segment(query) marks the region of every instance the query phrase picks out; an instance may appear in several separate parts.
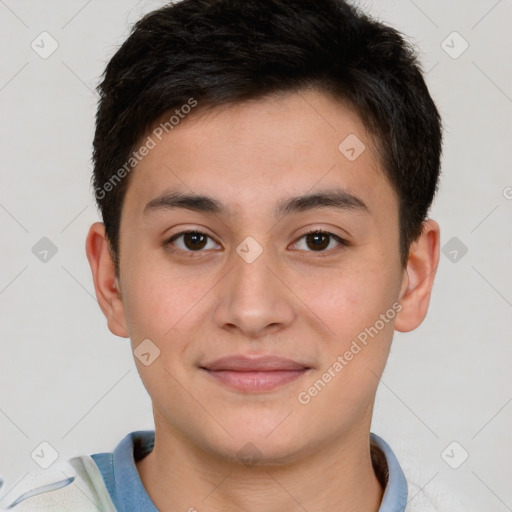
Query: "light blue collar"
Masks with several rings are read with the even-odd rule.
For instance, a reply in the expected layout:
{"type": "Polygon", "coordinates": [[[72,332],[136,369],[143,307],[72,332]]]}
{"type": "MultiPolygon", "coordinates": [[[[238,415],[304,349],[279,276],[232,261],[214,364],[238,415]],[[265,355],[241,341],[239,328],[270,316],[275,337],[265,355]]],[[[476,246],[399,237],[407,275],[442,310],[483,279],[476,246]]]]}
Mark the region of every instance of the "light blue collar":
{"type": "Polygon", "coordinates": [[[373,441],[382,451],[386,459],[388,476],[388,480],[384,490],[383,498],[378,512],[404,512],[407,503],[408,491],[407,483],[401,467],[394,453],[389,445],[381,438],[375,434],[370,433],[370,437],[373,441]]]}

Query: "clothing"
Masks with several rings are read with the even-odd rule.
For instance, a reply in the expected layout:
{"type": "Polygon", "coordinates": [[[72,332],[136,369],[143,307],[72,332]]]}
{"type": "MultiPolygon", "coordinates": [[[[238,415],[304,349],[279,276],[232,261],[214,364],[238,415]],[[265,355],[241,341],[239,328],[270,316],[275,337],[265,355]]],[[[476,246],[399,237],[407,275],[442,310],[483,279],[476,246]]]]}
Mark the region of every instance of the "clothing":
{"type": "MultiPolygon", "coordinates": [[[[58,464],[52,472],[46,471],[37,475],[36,479],[25,485],[26,489],[19,494],[17,499],[10,498],[1,510],[11,510],[15,512],[32,512],[36,511],[67,512],[75,511],[88,512],[159,512],[144,488],[138,473],[135,463],[152,451],[154,443],[154,430],[131,432],[124,437],[112,453],[98,453],[91,456],[85,455],[73,458],[63,463],[58,464]]],[[[371,432],[370,439],[372,461],[376,474],[384,488],[384,496],[378,512],[456,512],[451,501],[448,508],[439,508],[433,500],[427,496],[420,500],[420,494],[424,494],[419,486],[411,482],[407,482],[401,467],[390,446],[380,437],[371,432]],[[411,489],[415,492],[411,496],[411,489]]]]}
{"type": "MultiPolygon", "coordinates": [[[[134,462],[141,459],[152,450],[154,442],[154,431],[139,431],[128,434],[119,444],[112,454],[97,454],[92,456],[99,468],[115,505],[120,512],[138,511],[151,512],[159,512],[144,488],[134,462]]],[[[377,473],[388,482],[381,482],[385,488],[385,492],[379,512],[399,512],[404,511],[407,500],[407,483],[397,460],[388,444],[383,439],[371,433],[373,460],[380,462],[377,473]]]]}
{"type": "Polygon", "coordinates": [[[30,512],[116,512],[116,509],[109,495],[98,467],[90,456],[84,455],[64,461],[57,461],[48,469],[29,474],[0,500],[0,511],[30,512]]]}

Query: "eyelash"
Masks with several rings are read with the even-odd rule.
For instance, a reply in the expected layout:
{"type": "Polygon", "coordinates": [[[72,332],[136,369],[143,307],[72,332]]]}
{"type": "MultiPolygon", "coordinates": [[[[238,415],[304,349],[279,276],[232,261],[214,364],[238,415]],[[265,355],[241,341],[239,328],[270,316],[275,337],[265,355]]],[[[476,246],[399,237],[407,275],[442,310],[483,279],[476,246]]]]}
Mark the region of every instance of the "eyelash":
{"type": "MultiPolygon", "coordinates": [[[[339,243],[338,247],[329,250],[315,251],[310,250],[305,252],[315,253],[319,256],[329,256],[332,251],[336,251],[337,249],[341,249],[350,245],[348,241],[330,232],[317,229],[313,229],[301,235],[294,244],[308,235],[313,234],[320,234],[325,235],[333,239],[339,243]]],[[[201,231],[193,229],[189,229],[175,234],[171,237],[163,242],[162,245],[166,247],[172,247],[172,243],[177,239],[183,235],[190,233],[202,235],[213,240],[209,235],[201,231]]],[[[191,254],[204,252],[204,250],[195,251],[178,249],[171,249],[171,253],[182,252],[191,254]]]]}

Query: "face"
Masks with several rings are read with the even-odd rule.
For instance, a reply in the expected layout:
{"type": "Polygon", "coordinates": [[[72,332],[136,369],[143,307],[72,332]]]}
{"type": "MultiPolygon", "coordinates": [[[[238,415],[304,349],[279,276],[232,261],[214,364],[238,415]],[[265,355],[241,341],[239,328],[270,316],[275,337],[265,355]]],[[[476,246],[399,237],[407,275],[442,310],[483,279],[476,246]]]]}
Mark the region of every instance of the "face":
{"type": "Polygon", "coordinates": [[[184,438],[212,453],[235,458],[246,443],[251,442],[265,461],[290,460],[317,450],[323,444],[369,427],[375,392],[387,358],[407,276],[400,264],[398,199],[383,172],[370,138],[354,111],[317,91],[310,90],[265,98],[186,118],[158,143],[134,169],[123,206],[120,233],[120,273],[116,284],[121,296],[120,305],[111,316],[129,334],[134,351],[144,341],[145,364],[135,358],[140,376],[153,402],[156,429],[184,438]],[[286,358],[294,363],[246,372],[212,362],[227,356],[286,358]],[[203,196],[195,200],[183,200],[183,196],[203,196]]]}

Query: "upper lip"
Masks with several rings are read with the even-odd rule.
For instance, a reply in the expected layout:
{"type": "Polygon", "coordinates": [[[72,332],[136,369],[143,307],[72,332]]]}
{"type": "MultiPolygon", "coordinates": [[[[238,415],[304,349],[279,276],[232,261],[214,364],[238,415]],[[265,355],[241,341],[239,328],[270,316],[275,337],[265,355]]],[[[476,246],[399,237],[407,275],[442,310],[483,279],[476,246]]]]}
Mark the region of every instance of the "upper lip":
{"type": "Polygon", "coordinates": [[[299,370],[308,369],[309,366],[287,358],[283,357],[266,355],[262,356],[255,356],[251,357],[239,355],[221,357],[200,367],[212,371],[228,370],[233,371],[266,371],[289,370],[299,370]]]}

